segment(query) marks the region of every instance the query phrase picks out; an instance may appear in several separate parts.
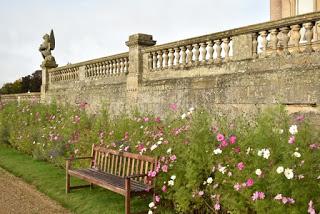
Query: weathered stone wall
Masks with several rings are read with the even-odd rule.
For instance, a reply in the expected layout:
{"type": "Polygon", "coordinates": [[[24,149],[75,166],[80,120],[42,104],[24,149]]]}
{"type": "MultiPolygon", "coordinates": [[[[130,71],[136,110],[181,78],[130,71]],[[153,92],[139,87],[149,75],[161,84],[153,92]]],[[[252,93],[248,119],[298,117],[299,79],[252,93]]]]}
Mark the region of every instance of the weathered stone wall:
{"type": "Polygon", "coordinates": [[[123,111],[129,111],[136,107],[143,112],[150,112],[162,116],[166,114],[170,103],[177,103],[181,110],[186,110],[191,107],[203,107],[211,111],[230,115],[243,114],[253,114],[270,105],[282,104],[287,105],[290,112],[303,111],[315,113],[319,113],[320,89],[320,62],[319,41],[313,37],[314,23],[320,19],[320,13],[316,13],[308,15],[290,18],[207,35],[156,46],[150,35],[138,34],[131,36],[127,44],[130,52],[48,70],[48,81],[42,92],[42,99],[47,102],[54,100],[64,103],[78,104],[84,102],[88,103],[90,111],[98,111],[104,104],[113,115],[123,111]],[[303,26],[304,30],[300,31],[303,26]]]}

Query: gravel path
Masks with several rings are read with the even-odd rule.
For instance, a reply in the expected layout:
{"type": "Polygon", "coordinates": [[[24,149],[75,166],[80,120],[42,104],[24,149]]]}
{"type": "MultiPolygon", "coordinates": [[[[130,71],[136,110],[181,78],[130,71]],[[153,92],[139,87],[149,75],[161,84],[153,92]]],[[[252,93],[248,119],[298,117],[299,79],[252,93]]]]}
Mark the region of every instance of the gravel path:
{"type": "Polygon", "coordinates": [[[54,201],[49,198],[35,189],[35,187],[25,183],[21,179],[14,176],[1,168],[0,169],[0,214],[71,214],[69,211],[62,207],[54,201]]]}

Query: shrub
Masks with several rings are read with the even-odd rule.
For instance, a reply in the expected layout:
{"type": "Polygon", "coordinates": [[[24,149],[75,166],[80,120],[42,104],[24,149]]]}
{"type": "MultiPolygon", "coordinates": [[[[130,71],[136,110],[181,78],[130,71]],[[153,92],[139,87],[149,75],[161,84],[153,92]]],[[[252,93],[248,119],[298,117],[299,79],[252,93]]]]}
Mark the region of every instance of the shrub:
{"type": "Polygon", "coordinates": [[[156,193],[155,204],[150,204],[150,212],[163,212],[168,208],[183,213],[191,213],[196,210],[206,213],[221,213],[225,212],[234,213],[302,213],[320,210],[320,166],[317,161],[320,157],[319,131],[309,124],[307,120],[301,116],[291,119],[282,106],[266,110],[259,115],[255,120],[249,122],[244,118],[238,118],[231,120],[216,115],[212,115],[201,109],[195,110],[191,108],[187,113],[179,112],[175,105],[171,105],[169,110],[171,114],[165,119],[149,115],[142,115],[136,112],[130,115],[124,114],[111,119],[106,110],[97,115],[89,115],[81,108],[65,106],[22,103],[18,106],[12,103],[5,106],[0,110],[0,138],[2,142],[7,142],[17,149],[34,156],[34,158],[49,161],[60,166],[64,166],[64,157],[89,155],[91,144],[96,143],[106,144],[110,148],[137,153],[158,156],[159,161],[154,172],[149,172],[150,176],[157,174],[156,193]]]}

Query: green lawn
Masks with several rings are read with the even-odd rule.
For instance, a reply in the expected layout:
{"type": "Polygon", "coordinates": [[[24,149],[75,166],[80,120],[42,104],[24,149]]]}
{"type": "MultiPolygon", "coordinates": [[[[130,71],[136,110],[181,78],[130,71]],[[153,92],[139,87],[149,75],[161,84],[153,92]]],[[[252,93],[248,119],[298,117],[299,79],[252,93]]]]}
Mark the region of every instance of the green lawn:
{"type": "MultiPolygon", "coordinates": [[[[40,191],[57,201],[65,207],[75,213],[100,213],[115,214],[124,213],[124,197],[120,195],[98,187],[94,187],[91,191],[90,188],[85,188],[77,190],[73,190],[70,194],[65,194],[65,173],[64,169],[56,167],[49,163],[35,160],[29,156],[21,153],[12,148],[0,143],[0,166],[18,177],[20,177],[28,183],[33,185],[40,191]]],[[[145,213],[148,208],[148,204],[152,198],[142,198],[134,197],[131,203],[131,208],[134,213],[141,212],[145,213]]],[[[72,184],[83,182],[72,178],[71,183],[72,184]]]]}

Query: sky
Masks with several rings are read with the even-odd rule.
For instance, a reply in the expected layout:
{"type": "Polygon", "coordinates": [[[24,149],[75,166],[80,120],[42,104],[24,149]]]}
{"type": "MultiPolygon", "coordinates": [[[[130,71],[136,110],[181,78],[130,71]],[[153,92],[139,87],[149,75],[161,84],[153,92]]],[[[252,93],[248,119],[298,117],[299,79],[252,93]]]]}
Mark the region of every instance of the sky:
{"type": "Polygon", "coordinates": [[[115,54],[129,51],[125,44],[130,34],[141,33],[153,34],[153,39],[157,40],[157,44],[161,44],[174,41],[249,25],[269,21],[269,0],[198,0],[125,0],[30,0],[26,1],[20,0],[0,0],[0,87],[7,82],[12,82],[39,69],[42,61],[42,57],[38,49],[42,41],[42,36],[53,29],[55,34],[56,46],[53,54],[59,66],[115,54]]]}

